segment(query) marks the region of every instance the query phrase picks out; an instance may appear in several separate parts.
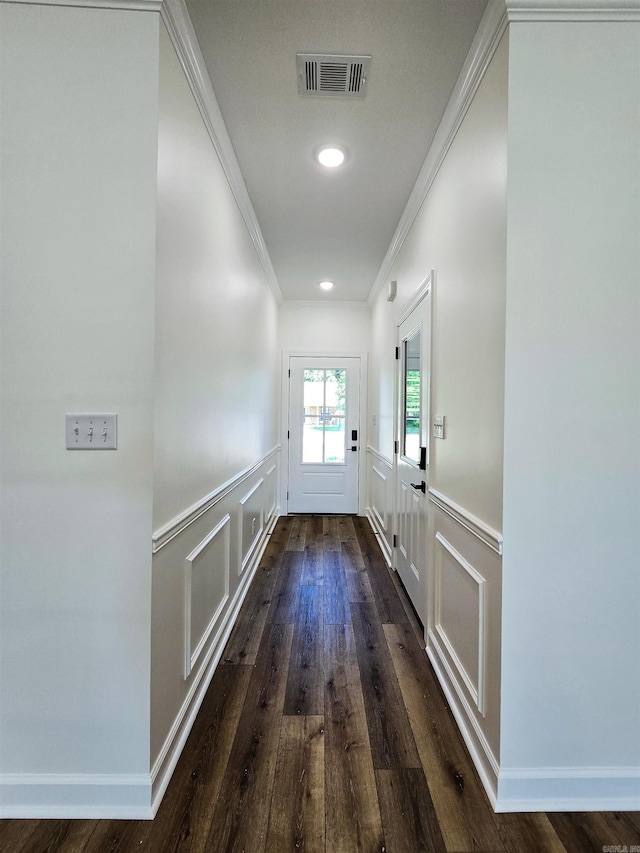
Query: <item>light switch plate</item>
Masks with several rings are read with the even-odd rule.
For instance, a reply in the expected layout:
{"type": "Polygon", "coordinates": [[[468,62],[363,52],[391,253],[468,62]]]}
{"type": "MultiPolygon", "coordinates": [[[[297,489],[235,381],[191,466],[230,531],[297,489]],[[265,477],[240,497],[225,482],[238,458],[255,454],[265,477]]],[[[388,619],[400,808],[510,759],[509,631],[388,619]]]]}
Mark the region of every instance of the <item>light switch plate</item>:
{"type": "Polygon", "coordinates": [[[433,429],[433,434],[434,438],[445,439],[445,416],[434,416],[433,429]]]}
{"type": "Polygon", "coordinates": [[[117,414],[111,413],[92,414],[78,413],[71,413],[66,415],[66,450],[117,450],[117,414]]]}

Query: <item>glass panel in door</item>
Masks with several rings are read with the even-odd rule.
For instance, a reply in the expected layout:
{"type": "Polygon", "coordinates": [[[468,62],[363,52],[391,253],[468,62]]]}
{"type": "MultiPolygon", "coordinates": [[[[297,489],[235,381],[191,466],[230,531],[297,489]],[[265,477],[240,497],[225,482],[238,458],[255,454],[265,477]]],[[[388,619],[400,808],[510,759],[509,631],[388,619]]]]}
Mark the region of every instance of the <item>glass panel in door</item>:
{"type": "Polygon", "coordinates": [[[404,457],[419,465],[420,457],[421,415],[421,334],[419,328],[412,336],[404,341],[403,363],[404,367],[403,396],[403,422],[402,453],[404,457]]]}
{"type": "Polygon", "coordinates": [[[303,395],[304,415],[302,453],[302,464],[345,464],[346,415],[345,393],[346,373],[345,369],[305,369],[303,373],[303,395]]]}

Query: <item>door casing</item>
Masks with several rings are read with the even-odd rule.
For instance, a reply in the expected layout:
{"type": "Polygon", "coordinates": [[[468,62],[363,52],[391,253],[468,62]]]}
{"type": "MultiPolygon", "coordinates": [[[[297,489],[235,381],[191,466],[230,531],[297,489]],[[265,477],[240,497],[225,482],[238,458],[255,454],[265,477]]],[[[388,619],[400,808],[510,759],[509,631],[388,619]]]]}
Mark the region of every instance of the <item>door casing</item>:
{"type": "MultiPolygon", "coordinates": [[[[426,298],[431,299],[430,327],[427,331],[429,336],[428,357],[428,382],[423,392],[427,395],[428,404],[425,408],[425,434],[427,453],[427,470],[424,477],[428,475],[432,453],[431,417],[432,381],[433,322],[434,306],[435,270],[431,270],[428,275],[395,317],[395,340],[397,348],[402,346],[401,334],[400,330],[402,325],[426,298]]],[[[399,508],[398,503],[399,481],[399,458],[402,439],[401,428],[402,414],[401,410],[402,390],[402,358],[396,360],[394,406],[394,431],[397,451],[393,454],[394,484],[393,498],[394,512],[394,531],[399,531],[399,508]]],[[[419,538],[425,550],[423,555],[425,567],[425,596],[429,587],[429,575],[431,568],[428,564],[428,518],[429,482],[427,477],[427,492],[424,496],[425,505],[424,520],[424,527],[419,538]]],[[[429,607],[425,598],[424,607],[424,624],[425,640],[427,635],[429,607]]],[[[396,572],[398,567],[398,550],[395,546],[392,550],[392,565],[396,572]]]]}

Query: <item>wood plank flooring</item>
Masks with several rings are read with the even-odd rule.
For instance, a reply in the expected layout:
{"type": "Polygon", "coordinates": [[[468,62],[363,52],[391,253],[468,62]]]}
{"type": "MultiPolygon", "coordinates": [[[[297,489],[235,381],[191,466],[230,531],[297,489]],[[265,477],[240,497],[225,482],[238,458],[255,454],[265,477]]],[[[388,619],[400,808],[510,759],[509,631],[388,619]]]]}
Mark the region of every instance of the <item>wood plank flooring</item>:
{"type": "Polygon", "coordinates": [[[494,815],[425,654],[419,625],[396,576],[388,570],[366,518],[297,516],[278,520],[155,821],[0,820],[0,852],[9,853],[127,853],[140,850],[155,853],[242,853],[321,853],[418,853],[601,853],[604,847],[640,845],[640,813],[605,813],[494,815]]]}

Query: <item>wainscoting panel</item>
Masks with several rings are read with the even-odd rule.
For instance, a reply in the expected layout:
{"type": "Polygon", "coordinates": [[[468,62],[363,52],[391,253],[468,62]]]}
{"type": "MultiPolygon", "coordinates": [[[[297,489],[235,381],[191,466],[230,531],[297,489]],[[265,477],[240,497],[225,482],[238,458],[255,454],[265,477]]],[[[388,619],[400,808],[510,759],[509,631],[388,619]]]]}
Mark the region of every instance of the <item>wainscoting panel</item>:
{"type": "Polygon", "coordinates": [[[436,535],[435,564],[435,614],[434,629],[449,655],[461,682],[466,688],[471,699],[480,713],[484,715],[484,676],[486,661],[484,632],[486,619],[485,591],[486,581],[456,550],[438,531],[436,535]]]}
{"type": "Polygon", "coordinates": [[[277,517],[277,506],[278,484],[277,467],[274,463],[266,472],[264,476],[265,512],[265,524],[268,525],[277,517]]]}
{"type": "Polygon", "coordinates": [[[230,548],[230,515],[226,514],[223,518],[207,536],[185,559],[184,591],[185,611],[185,679],[189,676],[209,638],[229,598],[230,548]]]}
{"type": "Polygon", "coordinates": [[[369,446],[367,450],[366,479],[366,513],[373,529],[378,537],[381,548],[388,564],[392,565],[392,555],[393,533],[392,529],[393,511],[393,462],[369,446]]]}
{"type": "Polygon", "coordinates": [[[277,503],[280,447],[276,447],[257,462],[204,497],[201,502],[188,508],[153,534],[151,675],[151,737],[153,812],[157,809],[212,677],[279,513],[277,503]]]}
{"type": "Polygon", "coordinates": [[[249,562],[263,534],[265,513],[264,506],[264,478],[260,479],[240,500],[240,552],[241,558],[237,573],[242,574],[249,562]]]}
{"type": "Polygon", "coordinates": [[[502,558],[496,543],[501,543],[501,536],[440,494],[429,502],[429,564],[432,568],[429,578],[429,609],[427,639],[427,651],[480,775],[491,798],[495,803],[499,765],[500,702],[501,578],[502,558]]]}

